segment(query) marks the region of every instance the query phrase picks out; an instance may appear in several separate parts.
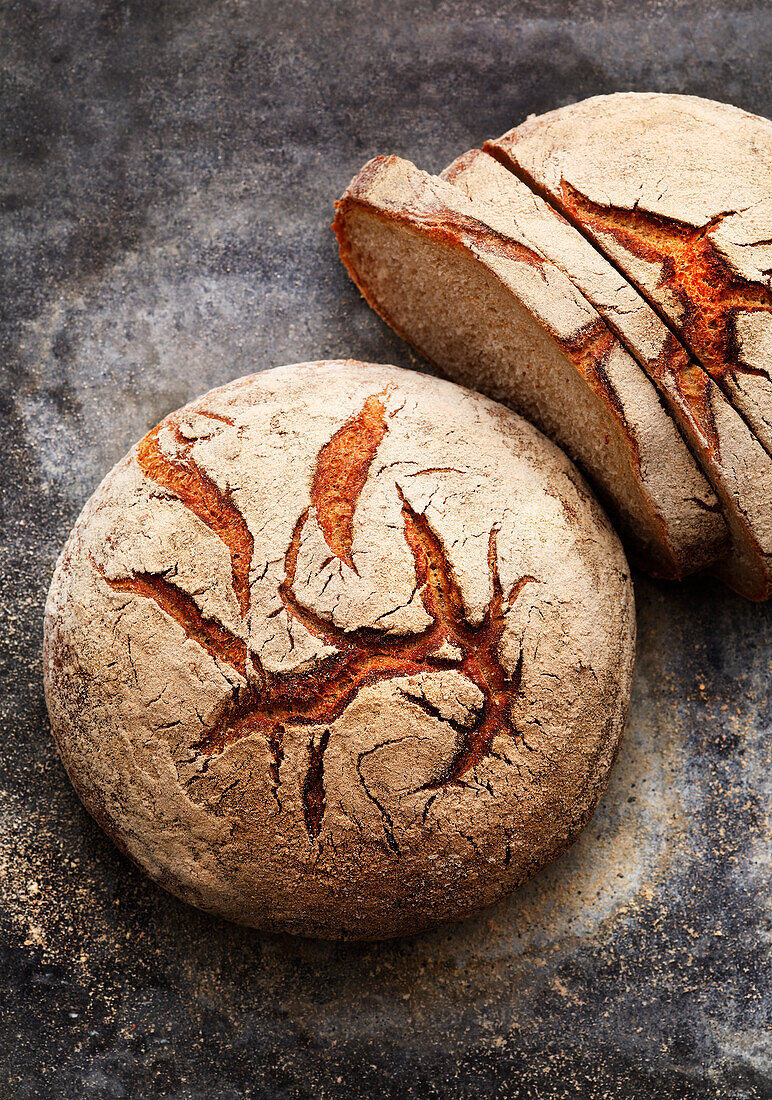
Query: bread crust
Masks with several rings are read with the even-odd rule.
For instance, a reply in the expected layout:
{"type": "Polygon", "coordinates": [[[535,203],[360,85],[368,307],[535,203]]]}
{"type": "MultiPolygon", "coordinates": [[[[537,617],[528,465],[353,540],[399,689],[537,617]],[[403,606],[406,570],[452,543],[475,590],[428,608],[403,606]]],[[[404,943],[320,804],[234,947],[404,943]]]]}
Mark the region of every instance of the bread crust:
{"type": "MultiPolygon", "coordinates": [[[[474,202],[453,186],[396,157],[379,157],[365,165],[336,205],[335,229],[339,241],[341,258],[367,301],[397,332],[427,354],[409,332],[405,332],[375,294],[357,260],[348,219],[352,209],[365,208],[465,254],[488,270],[543,328],[573,365],[579,377],[611,416],[648,516],[648,530],[632,527],[616,494],[611,472],[595,468],[593,480],[627,536],[631,551],[646,569],[662,576],[679,577],[714,565],[726,555],[727,533],[716,497],[659,400],[655,389],[587,298],[526,235],[513,232],[510,220],[489,204],[474,202]]],[[[433,364],[460,381],[470,383],[522,410],[517,392],[507,390],[505,380],[496,378],[496,391],[487,388],[484,380],[467,378],[460,363],[433,364]]]]}
{"type": "Polygon", "coordinates": [[[651,93],[622,93],[596,97],[529,120],[486,146],[543,193],[591,239],[657,307],[687,347],[737,408],[770,455],[772,448],[772,122],[728,105],[691,96],[651,93]]]}
{"type": "Polygon", "coordinates": [[[564,850],[588,820],[602,791],[621,736],[630,687],[634,645],[633,589],[618,538],[571,463],[524,420],[481,396],[412,372],[345,361],[298,365],[265,372],[215,390],[170,416],[110,472],[84,509],[60,558],[47,601],[44,652],[46,700],[61,757],[83,802],[120,848],[162,886],[208,911],[257,927],[335,938],[378,938],[402,934],[465,916],[502,896],[564,850]]]}
{"type": "Polygon", "coordinates": [[[772,459],[710,376],[694,360],[650,305],[571,223],[489,153],[473,149],[455,160],[442,174],[442,178],[462,189],[474,201],[484,201],[496,206],[519,236],[528,240],[536,250],[558,266],[596,308],[657,387],[698,462],[721,500],[732,538],[731,553],[714,571],[743,596],[758,600],[770,597],[772,586],[772,459]]]}

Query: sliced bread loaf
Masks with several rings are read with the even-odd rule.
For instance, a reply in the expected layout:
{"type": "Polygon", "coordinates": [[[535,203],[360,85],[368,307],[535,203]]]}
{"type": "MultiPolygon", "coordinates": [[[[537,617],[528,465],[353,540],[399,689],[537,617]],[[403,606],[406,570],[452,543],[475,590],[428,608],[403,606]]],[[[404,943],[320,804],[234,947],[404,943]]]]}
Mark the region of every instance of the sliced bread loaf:
{"type": "Polygon", "coordinates": [[[396,157],[378,157],[362,168],[336,206],[335,228],[343,261],[365,298],[392,327],[444,373],[505,402],[531,419],[576,459],[613,512],[635,558],[658,575],[678,577],[716,564],[726,553],[726,529],[716,497],[662,405],[654,387],[599,314],[562,271],[515,234],[494,207],[472,201],[457,188],[396,157]]]}
{"type": "Polygon", "coordinates": [[[651,306],[580,232],[522,181],[486,152],[474,149],[455,160],[442,174],[442,178],[462,189],[472,201],[489,203],[509,222],[513,233],[529,240],[538,253],[557,265],[588,299],[653,381],[722,503],[731,536],[731,553],[714,571],[741,594],[752,599],[767,599],[772,592],[772,459],[714,381],[693,359],[651,306]]]}
{"type": "Polygon", "coordinates": [[[726,392],[766,448],[772,455],[772,122],[730,106],[691,96],[650,93],[627,93],[596,97],[529,120],[485,147],[561,208],[657,307],[719,386],[726,392]]]}

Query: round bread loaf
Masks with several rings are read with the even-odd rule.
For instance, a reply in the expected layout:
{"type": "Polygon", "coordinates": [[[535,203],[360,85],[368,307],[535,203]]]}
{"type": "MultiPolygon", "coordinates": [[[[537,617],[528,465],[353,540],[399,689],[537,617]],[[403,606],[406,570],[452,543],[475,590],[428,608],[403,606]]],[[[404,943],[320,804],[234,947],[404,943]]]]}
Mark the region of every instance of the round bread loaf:
{"type": "Polygon", "coordinates": [[[46,610],[45,681],[52,727],[66,768],[84,804],[121,849],[162,886],[205,910],[258,927],[333,938],[382,938],[461,918],[500,898],[562,852],[586,824],[602,792],[621,736],[629,694],[634,645],[633,597],[626,561],[614,531],[569,460],[524,420],[491,401],[447,382],[390,367],[344,361],[289,366],[235,381],[164,419],[108,475],[81,514],[56,568],[46,610]]]}

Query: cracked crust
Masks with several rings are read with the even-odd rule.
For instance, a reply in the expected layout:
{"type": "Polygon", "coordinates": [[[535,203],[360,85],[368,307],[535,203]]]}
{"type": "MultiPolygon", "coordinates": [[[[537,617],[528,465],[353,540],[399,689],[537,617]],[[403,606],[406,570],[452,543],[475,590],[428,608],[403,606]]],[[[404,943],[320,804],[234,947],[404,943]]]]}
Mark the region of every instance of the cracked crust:
{"type": "Polygon", "coordinates": [[[529,120],[486,147],[557,204],[658,308],[713,379],[724,390],[768,452],[772,450],[772,122],[728,105],[690,96],[650,93],[627,93],[596,97],[529,120]]]}
{"type": "Polygon", "coordinates": [[[716,496],[664,408],[657,391],[598,310],[528,233],[518,232],[494,204],[473,200],[461,190],[395,157],[378,157],[363,168],[336,206],[335,228],[343,262],[368,301],[390,325],[447,375],[504,401],[538,425],[576,460],[606,502],[638,562],[659,576],[678,577],[711,566],[726,555],[727,533],[716,496]]]}
{"type": "Polygon", "coordinates": [[[493,204],[519,238],[526,239],[541,254],[557,265],[589,300],[653,381],[723,506],[731,537],[731,552],[713,571],[741,594],[752,599],[767,599],[772,588],[772,460],[709,374],[698,365],[650,305],[572,224],[490,154],[474,149],[458,158],[442,174],[442,178],[463,190],[473,200],[493,204]]]}
{"type": "Polygon", "coordinates": [[[408,933],[474,912],[519,885],[566,848],[588,820],[603,789],[621,735],[629,693],[634,641],[632,593],[626,562],[614,532],[569,461],[520,417],[455,385],[393,368],[344,361],[286,367],[242,379],[204,396],[163,421],[109,474],[86,506],[59,560],[46,607],[44,658],[46,695],[53,731],[68,773],[87,808],[124,851],[161,885],[208,911],[258,927],[335,938],[376,938],[408,933]]]}

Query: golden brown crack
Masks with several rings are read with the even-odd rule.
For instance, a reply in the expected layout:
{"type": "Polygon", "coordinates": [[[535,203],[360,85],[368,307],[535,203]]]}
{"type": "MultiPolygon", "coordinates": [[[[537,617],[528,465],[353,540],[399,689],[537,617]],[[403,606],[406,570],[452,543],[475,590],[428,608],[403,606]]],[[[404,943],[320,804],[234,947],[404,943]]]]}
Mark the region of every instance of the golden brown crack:
{"type": "Polygon", "coordinates": [[[606,365],[612,351],[617,344],[617,339],[602,321],[598,321],[581,342],[577,339],[575,347],[565,349],[565,353],[586,380],[594,392],[602,396],[625,431],[635,451],[636,461],[640,467],[640,457],[637,452],[634,436],[627,420],[624,408],[615,389],[611,384],[606,369],[606,365]]]}
{"type": "Polygon", "coordinates": [[[195,641],[213,657],[228,664],[242,675],[246,675],[247,646],[243,641],[214,620],[205,618],[192,598],[168,581],[163,574],[134,574],[131,578],[109,579],[100,568],[103,579],[115,590],[132,593],[151,599],[171,618],[180,625],[189,638],[195,641]]]}
{"type": "MultiPolygon", "coordinates": [[[[646,261],[662,265],[659,287],[669,291],[683,307],[683,316],[679,321],[684,341],[714,380],[721,385],[727,377],[742,374],[767,376],[764,371],[739,361],[733,327],[736,312],[772,311],[772,292],[764,286],[750,283],[734,274],[710,241],[709,233],[716,219],[698,228],[637,209],[629,211],[592,202],[563,180],[558,201],[570,218],[594,235],[598,233],[611,235],[630,253],[646,261]]],[[[684,388],[684,395],[700,400],[700,393],[684,388]]]]}
{"type": "MultiPolygon", "coordinates": [[[[493,596],[479,625],[467,622],[461,592],[442,543],[426,517],[415,510],[399,486],[395,487],[401,501],[405,538],[413,558],[418,591],[431,623],[422,633],[392,637],[368,626],[347,632],[301,605],[293,593],[300,544],[310,508],[299,516],[285,556],[285,576],[278,590],[286,616],[302,624],[311,635],[337,650],[310,670],[284,674],[267,673],[255,662],[257,675],[234,694],[195,748],[207,757],[216,756],[244,737],[262,736],[271,751],[274,795],[279,788],[285,726],[309,725],[322,731],[312,737],[303,794],[304,819],[311,841],[320,835],[324,810],[324,756],[332,724],[365,686],[396,678],[456,667],[478,686],[484,698],[477,720],[468,728],[459,726],[461,744],[445,775],[429,786],[438,788],[455,782],[484,758],[497,732],[515,734],[511,714],[512,698],[519,688],[522,658],[511,677],[503,671],[498,653],[507,611],[526,584],[537,582],[531,575],[521,578],[505,596],[499,575],[495,527],[490,533],[487,559],[493,596]],[[435,654],[445,642],[461,652],[460,660],[446,660],[435,654]]],[[[350,556],[350,534],[356,501],[385,428],[383,405],[377,397],[369,397],[359,415],[349,420],[322,450],[316,466],[320,485],[316,490],[316,512],[341,521],[342,531],[331,526],[328,542],[350,556]],[[326,468],[338,460],[344,468],[339,475],[326,468]]],[[[193,601],[162,576],[142,574],[119,580],[104,579],[112,588],[152,599],[213,657],[226,661],[246,677],[246,645],[223,627],[203,617],[193,601]]],[[[167,458],[157,446],[157,430],[144,440],[145,467],[158,483],[175,488],[181,500],[200,516],[203,511],[198,501],[188,502],[199,486],[207,494],[206,477],[191,461],[167,458]]],[[[210,525],[227,544],[238,523],[210,525]]]]}
{"type": "MultiPolygon", "coordinates": [[[[230,553],[233,586],[242,614],[246,616],[250,603],[249,577],[254,547],[252,534],[228,491],[221,490],[209,476],[197,465],[192,455],[193,442],[185,438],[180,429],[179,416],[175,414],[147,434],[137,447],[137,460],[146,476],[172,493],[223,541],[230,553]],[[165,454],[159,444],[159,433],[164,426],[171,431],[178,445],[178,450],[174,457],[165,454]]],[[[232,425],[230,418],[212,413],[203,413],[209,417],[232,425]]]]}
{"type": "Polygon", "coordinates": [[[666,336],[657,358],[641,360],[641,351],[615,327],[611,318],[605,318],[606,332],[600,332],[578,350],[569,350],[567,354],[597,392],[601,392],[627,430],[628,437],[632,438],[621,403],[607,376],[605,365],[616,339],[633,358],[652,373],[654,382],[665,388],[671,379],[682,399],[684,411],[693,429],[708,452],[716,458],[720,458],[720,444],[712,406],[710,402],[711,380],[705,371],[692,361],[673,333],[663,326],[666,336]]]}
{"type": "Polygon", "coordinates": [[[309,765],[303,788],[303,805],[305,822],[309,837],[313,840],[319,835],[325,808],[324,775],[324,756],[330,736],[330,729],[326,728],[319,739],[313,738],[309,750],[309,765]]]}
{"type": "Polygon", "coordinates": [[[311,488],[311,500],[317,512],[317,518],[328,546],[339,559],[356,571],[351,557],[354,512],[376,452],[387,430],[384,407],[378,396],[369,396],[359,413],[348,420],[332,437],[319,453],[311,488]]]}
{"type": "Polygon", "coordinates": [[[441,542],[424,516],[415,512],[400,491],[407,540],[413,554],[424,606],[436,625],[441,627],[442,636],[463,652],[459,668],[483,693],[484,701],[478,721],[471,727],[457,756],[437,786],[454,782],[484,758],[496,732],[513,731],[511,720],[511,696],[519,687],[520,666],[512,678],[507,677],[500,663],[498,649],[505,625],[505,614],[525,585],[537,579],[531,576],[520,578],[505,599],[499,576],[495,528],[490,531],[488,554],[489,571],[492,584],[492,597],[482,621],[477,627],[467,623],[460,590],[441,542]]]}
{"type": "Polygon", "coordinates": [[[692,361],[673,335],[668,332],[667,340],[655,368],[655,382],[662,382],[666,374],[672,378],[682,399],[684,413],[688,416],[692,429],[709,455],[718,461],[721,457],[719,436],[711,399],[711,393],[715,384],[707,372],[700,366],[692,361]]]}

